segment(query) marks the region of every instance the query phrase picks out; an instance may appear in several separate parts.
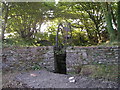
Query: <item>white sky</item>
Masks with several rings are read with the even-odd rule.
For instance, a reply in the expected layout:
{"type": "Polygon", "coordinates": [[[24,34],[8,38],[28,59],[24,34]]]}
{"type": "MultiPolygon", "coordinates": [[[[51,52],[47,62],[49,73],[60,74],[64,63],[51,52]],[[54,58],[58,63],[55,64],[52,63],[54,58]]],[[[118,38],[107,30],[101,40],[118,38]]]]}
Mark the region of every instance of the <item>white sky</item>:
{"type": "Polygon", "coordinates": [[[55,4],[58,4],[59,0],[55,0],[55,4]]]}
{"type": "Polygon", "coordinates": [[[45,32],[47,28],[47,24],[44,24],[44,22],[41,26],[40,30],[41,32],[45,32]]]}
{"type": "Polygon", "coordinates": [[[47,27],[51,26],[51,22],[49,21],[47,22],[42,24],[40,30],[41,32],[45,32],[47,29],[47,27]]]}

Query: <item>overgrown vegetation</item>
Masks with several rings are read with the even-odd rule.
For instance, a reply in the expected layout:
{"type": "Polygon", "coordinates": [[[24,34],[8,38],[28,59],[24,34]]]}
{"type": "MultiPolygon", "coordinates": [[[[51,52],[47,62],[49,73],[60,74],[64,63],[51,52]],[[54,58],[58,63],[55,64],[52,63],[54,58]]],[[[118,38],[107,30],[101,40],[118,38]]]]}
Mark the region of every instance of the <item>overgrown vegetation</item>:
{"type": "Polygon", "coordinates": [[[108,65],[100,64],[102,65],[98,64],[100,65],[86,65],[80,66],[82,65],[78,66],[76,67],[78,68],[75,68],[77,72],[76,73],[80,75],[91,77],[97,79],[102,79],[112,81],[116,81],[117,83],[118,79],[118,65],[108,65]]]}
{"type": "Polygon", "coordinates": [[[4,2],[2,4],[3,13],[2,11],[2,15],[3,24],[2,35],[2,39],[4,40],[4,44],[14,45],[21,46],[38,46],[55,45],[55,38],[57,29],[60,22],[67,22],[71,23],[72,35],[72,45],[79,46],[83,46],[100,45],[103,43],[109,42],[111,43],[115,42],[119,42],[119,20],[120,17],[119,12],[120,8],[119,2],[117,3],[113,2],[109,3],[107,2],[103,3],[99,2],[91,3],[93,2],[58,2],[60,3],[56,4],[53,2],[4,2]],[[46,26],[46,30],[44,29],[46,26]],[[42,26],[47,25],[44,27],[42,26]]]}

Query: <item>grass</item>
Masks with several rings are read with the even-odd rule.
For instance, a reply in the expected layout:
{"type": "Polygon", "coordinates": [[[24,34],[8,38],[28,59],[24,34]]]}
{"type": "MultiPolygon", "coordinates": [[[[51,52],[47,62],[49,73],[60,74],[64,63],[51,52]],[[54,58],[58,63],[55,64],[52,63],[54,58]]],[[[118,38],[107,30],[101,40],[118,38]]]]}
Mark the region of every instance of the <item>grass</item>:
{"type": "Polygon", "coordinates": [[[90,77],[96,79],[102,79],[112,81],[117,81],[118,79],[118,65],[105,65],[101,64],[103,65],[83,65],[81,71],[80,73],[79,71],[79,75],[90,77]]]}

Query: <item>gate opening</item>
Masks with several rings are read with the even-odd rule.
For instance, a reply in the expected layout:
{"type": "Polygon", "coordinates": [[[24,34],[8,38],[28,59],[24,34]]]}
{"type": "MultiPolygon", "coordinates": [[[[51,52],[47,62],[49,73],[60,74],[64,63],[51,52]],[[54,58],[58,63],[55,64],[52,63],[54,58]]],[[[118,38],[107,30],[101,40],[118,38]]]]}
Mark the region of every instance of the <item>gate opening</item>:
{"type": "Polygon", "coordinates": [[[67,48],[68,44],[69,46],[72,41],[72,37],[71,39],[72,35],[70,23],[63,22],[65,23],[61,23],[58,25],[58,29],[56,35],[56,45],[54,47],[54,61],[55,73],[66,74],[67,73],[66,64],[66,46],[67,48]]]}
{"type": "Polygon", "coordinates": [[[66,74],[66,54],[62,54],[56,55],[57,54],[54,55],[56,63],[55,64],[55,72],[58,73],[62,74],[66,74]]]}

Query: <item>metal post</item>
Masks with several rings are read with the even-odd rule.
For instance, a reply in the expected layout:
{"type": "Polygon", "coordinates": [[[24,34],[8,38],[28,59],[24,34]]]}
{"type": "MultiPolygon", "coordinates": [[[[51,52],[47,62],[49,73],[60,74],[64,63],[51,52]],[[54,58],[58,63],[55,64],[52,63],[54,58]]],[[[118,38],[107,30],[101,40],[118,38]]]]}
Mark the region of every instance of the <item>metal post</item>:
{"type": "Polygon", "coordinates": [[[68,42],[68,33],[69,35],[68,31],[71,31],[70,28],[69,26],[68,28],[69,24],[68,24],[66,28],[61,22],[58,26],[58,29],[56,35],[56,43],[54,49],[54,62],[55,72],[57,73],[66,74],[67,70],[66,69],[66,49],[68,42]],[[59,34],[60,30],[61,32],[63,35],[62,34],[63,42],[60,43],[59,40],[58,36],[59,38],[59,34]]]}

